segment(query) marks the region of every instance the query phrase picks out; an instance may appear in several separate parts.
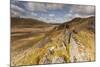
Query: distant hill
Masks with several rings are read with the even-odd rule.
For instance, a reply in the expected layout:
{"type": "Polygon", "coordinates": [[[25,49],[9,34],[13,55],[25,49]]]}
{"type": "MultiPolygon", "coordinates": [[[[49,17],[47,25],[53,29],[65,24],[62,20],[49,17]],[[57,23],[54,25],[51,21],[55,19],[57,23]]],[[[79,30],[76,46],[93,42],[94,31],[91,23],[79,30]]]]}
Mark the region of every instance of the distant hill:
{"type": "Polygon", "coordinates": [[[11,18],[11,26],[14,27],[21,27],[21,28],[25,27],[25,28],[29,27],[33,27],[38,25],[39,26],[44,25],[48,25],[48,24],[42,21],[36,20],[37,19],[24,18],[12,17],[11,18]]]}
{"type": "Polygon", "coordinates": [[[75,18],[68,22],[66,22],[62,24],[57,28],[59,29],[63,29],[64,27],[71,30],[72,32],[72,30],[76,30],[85,29],[83,28],[87,29],[86,28],[93,31],[94,33],[95,27],[95,17],[93,15],[92,17],[84,18],[78,18],[80,17],[76,18],[75,18]]]}

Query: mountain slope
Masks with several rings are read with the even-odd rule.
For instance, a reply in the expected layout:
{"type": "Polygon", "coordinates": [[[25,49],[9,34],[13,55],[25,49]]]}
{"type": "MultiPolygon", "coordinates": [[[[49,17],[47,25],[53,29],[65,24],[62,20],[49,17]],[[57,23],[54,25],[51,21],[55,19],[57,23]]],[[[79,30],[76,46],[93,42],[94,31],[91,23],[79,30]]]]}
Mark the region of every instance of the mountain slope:
{"type": "MultiPolygon", "coordinates": [[[[11,27],[15,27],[24,28],[25,27],[26,28],[35,27],[35,25],[41,26],[43,25],[47,25],[48,27],[48,24],[42,21],[34,19],[26,18],[20,18],[16,17],[18,18],[14,17],[11,17],[11,27]]],[[[36,27],[37,27],[38,26],[36,26],[36,27]]]]}
{"type": "Polygon", "coordinates": [[[12,62],[11,63],[13,67],[13,65],[16,66],[20,65],[41,64],[45,64],[58,63],[62,63],[77,62],[90,61],[94,61],[95,59],[95,24],[94,26],[95,22],[95,17],[89,17],[87,18],[76,18],[71,21],[63,23],[58,26],[53,27],[48,31],[44,33],[37,36],[30,36],[32,37],[28,39],[27,37],[26,39],[28,40],[24,41],[20,42],[19,40],[19,44],[21,45],[24,44],[29,45],[31,44],[31,47],[24,49],[23,49],[25,45],[24,45],[20,48],[16,48],[18,49],[12,51],[11,58],[12,62]],[[29,39],[31,40],[29,41],[28,41],[29,39]]]}
{"type": "Polygon", "coordinates": [[[74,30],[87,29],[94,31],[95,29],[95,17],[93,16],[86,18],[75,18],[72,20],[68,22],[66,22],[60,25],[59,28],[59,29],[63,29],[63,27],[70,29],[71,31],[74,30]]]}

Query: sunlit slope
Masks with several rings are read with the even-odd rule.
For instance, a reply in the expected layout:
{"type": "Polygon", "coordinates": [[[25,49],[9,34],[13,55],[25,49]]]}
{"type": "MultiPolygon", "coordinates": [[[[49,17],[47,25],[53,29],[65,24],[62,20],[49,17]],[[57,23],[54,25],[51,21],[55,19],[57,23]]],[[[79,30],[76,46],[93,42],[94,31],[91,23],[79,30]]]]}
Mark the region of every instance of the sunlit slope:
{"type": "Polygon", "coordinates": [[[63,23],[58,26],[52,26],[51,24],[51,27],[48,31],[40,33],[35,33],[38,34],[34,36],[33,32],[29,37],[25,37],[24,35],[25,38],[22,37],[16,40],[17,37],[17,35],[15,39],[12,35],[13,40],[12,43],[13,47],[12,45],[11,62],[11,64],[12,66],[25,65],[43,64],[60,63],[78,62],[87,61],[94,61],[95,59],[95,24],[94,17],[90,17],[86,18],[76,18],[71,21],[63,23]]]}

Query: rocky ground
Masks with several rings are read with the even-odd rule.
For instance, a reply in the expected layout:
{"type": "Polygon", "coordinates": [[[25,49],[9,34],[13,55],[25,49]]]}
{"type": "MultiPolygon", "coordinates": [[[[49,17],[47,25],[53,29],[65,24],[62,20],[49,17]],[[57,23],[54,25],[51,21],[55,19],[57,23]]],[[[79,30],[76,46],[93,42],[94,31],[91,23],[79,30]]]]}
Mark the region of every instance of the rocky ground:
{"type": "Polygon", "coordinates": [[[11,45],[11,64],[12,66],[27,65],[44,64],[61,63],[79,62],[88,61],[94,61],[95,59],[95,34],[94,30],[95,30],[93,26],[95,26],[93,21],[94,19],[94,17],[90,18],[80,19],[75,20],[75,19],[69,23],[65,23],[61,25],[58,25],[50,27],[46,27],[46,31],[42,32],[40,31],[45,29],[39,28],[38,33],[33,31],[34,27],[32,30],[32,33],[17,33],[12,33],[11,38],[12,38],[11,45]]]}

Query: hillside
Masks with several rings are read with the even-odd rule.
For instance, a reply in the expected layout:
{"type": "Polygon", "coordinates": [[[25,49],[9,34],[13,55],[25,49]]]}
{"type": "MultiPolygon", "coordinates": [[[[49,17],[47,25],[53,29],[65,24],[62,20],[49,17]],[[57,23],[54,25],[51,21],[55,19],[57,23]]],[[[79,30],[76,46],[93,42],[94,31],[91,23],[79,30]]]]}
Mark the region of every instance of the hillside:
{"type": "Polygon", "coordinates": [[[26,28],[35,27],[35,24],[37,28],[37,25],[40,27],[44,25],[48,26],[49,25],[45,22],[39,20],[27,18],[20,18],[16,17],[18,18],[14,17],[11,17],[11,27],[15,27],[24,28],[25,27],[26,28]]]}
{"type": "Polygon", "coordinates": [[[82,28],[90,30],[94,32],[95,32],[95,17],[93,16],[90,17],[86,18],[78,18],[80,17],[75,18],[68,22],[66,22],[64,23],[59,26],[59,29],[63,29],[63,27],[67,27],[65,28],[72,30],[70,31],[75,30],[84,29],[82,28]]]}
{"type": "MultiPolygon", "coordinates": [[[[54,26],[49,24],[50,28],[48,27],[44,27],[45,26],[45,23],[41,25],[45,28],[42,29],[38,27],[38,24],[36,24],[37,28],[40,29],[38,32],[34,30],[32,30],[32,33],[27,33],[27,36],[24,34],[13,36],[15,34],[12,34],[11,51],[11,64],[12,66],[25,65],[43,64],[60,63],[78,62],[89,61],[95,61],[95,17],[90,17],[86,18],[75,18],[72,20],[56,26],[56,25],[54,26]],[[44,32],[44,29],[48,30],[44,32]]],[[[32,27],[32,29],[37,29],[33,27],[32,27]]],[[[14,32],[13,30],[12,33],[14,32]]],[[[16,27],[16,24],[15,25],[16,27]]]]}

